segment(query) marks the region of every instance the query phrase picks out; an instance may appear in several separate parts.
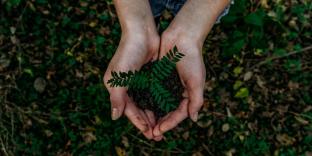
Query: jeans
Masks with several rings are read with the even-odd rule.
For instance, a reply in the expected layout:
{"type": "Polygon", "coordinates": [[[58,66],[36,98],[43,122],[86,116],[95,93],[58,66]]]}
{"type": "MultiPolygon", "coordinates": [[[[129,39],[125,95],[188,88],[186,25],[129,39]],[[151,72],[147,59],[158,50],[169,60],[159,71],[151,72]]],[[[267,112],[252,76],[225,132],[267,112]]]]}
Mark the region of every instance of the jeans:
{"type": "MultiPolygon", "coordinates": [[[[148,0],[150,1],[151,9],[152,7],[152,12],[155,18],[159,18],[157,17],[161,16],[162,12],[166,9],[170,10],[174,15],[176,15],[182,7],[187,0],[148,0]]],[[[230,4],[221,14],[217,20],[217,24],[219,22],[221,18],[227,14],[228,14],[230,6],[230,4]]],[[[234,0],[232,0],[231,3],[232,5],[234,2],[234,0]]]]}

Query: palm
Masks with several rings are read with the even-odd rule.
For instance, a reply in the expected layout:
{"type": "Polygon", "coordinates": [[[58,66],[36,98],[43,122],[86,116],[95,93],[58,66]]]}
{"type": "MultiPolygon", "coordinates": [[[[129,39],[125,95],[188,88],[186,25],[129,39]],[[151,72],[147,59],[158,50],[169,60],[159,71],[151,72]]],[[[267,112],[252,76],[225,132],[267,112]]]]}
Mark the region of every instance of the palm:
{"type": "Polygon", "coordinates": [[[152,131],[155,125],[155,118],[153,112],[148,110],[142,110],[138,108],[130,97],[128,96],[126,88],[117,87],[110,87],[107,82],[111,77],[111,71],[120,71],[139,70],[142,65],[157,57],[158,53],[157,54],[158,48],[153,49],[153,48],[144,42],[146,40],[137,36],[134,38],[122,37],[121,41],[117,50],[108,67],[104,77],[104,83],[106,87],[110,93],[110,98],[112,106],[112,119],[115,120],[123,114],[125,114],[128,118],[147,138],[151,139],[160,140],[161,136],[157,138],[154,138],[152,131]]]}
{"type": "Polygon", "coordinates": [[[178,50],[185,55],[181,61],[177,63],[177,70],[181,81],[184,88],[183,98],[181,101],[179,106],[176,110],[169,113],[158,122],[153,131],[153,134],[156,136],[160,135],[169,130],[175,127],[182,121],[189,116],[195,121],[197,120],[197,113],[203,103],[203,88],[205,80],[205,68],[202,57],[201,52],[201,48],[193,45],[198,45],[189,40],[184,38],[177,39],[171,36],[163,35],[161,42],[161,48],[160,57],[161,57],[167,54],[165,53],[177,45],[178,50]]]}

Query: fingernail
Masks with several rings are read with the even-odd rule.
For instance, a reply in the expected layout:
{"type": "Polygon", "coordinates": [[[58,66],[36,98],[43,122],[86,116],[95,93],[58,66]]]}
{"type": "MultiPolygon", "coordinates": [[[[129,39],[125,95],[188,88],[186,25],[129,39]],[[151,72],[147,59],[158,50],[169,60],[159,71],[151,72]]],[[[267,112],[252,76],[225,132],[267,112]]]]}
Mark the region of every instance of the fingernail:
{"type": "Polygon", "coordinates": [[[153,139],[156,141],[160,141],[164,138],[162,136],[158,136],[153,139]]]}
{"type": "Polygon", "coordinates": [[[161,130],[155,130],[154,132],[153,130],[153,134],[156,138],[157,137],[162,135],[160,131],[161,130]]]}
{"type": "Polygon", "coordinates": [[[195,122],[197,122],[198,118],[198,112],[195,112],[192,116],[192,120],[195,122]]]}
{"type": "Polygon", "coordinates": [[[112,120],[117,120],[119,118],[118,109],[117,108],[113,108],[112,111],[112,115],[111,113],[112,120]]]}

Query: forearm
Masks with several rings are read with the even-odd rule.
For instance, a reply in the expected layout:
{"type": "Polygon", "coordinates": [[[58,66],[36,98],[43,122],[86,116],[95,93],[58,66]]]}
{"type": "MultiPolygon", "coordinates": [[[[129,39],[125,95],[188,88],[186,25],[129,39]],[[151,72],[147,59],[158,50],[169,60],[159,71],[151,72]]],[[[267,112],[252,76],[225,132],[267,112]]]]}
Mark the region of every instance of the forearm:
{"type": "Polygon", "coordinates": [[[151,10],[150,5],[148,0],[114,0],[114,3],[123,33],[134,32],[142,31],[143,30],[147,30],[144,32],[152,32],[156,30],[156,28],[151,10]]]}
{"type": "Polygon", "coordinates": [[[231,0],[188,0],[177,15],[172,23],[173,23],[172,27],[174,27],[178,29],[183,29],[183,31],[187,31],[188,35],[193,38],[202,41],[204,41],[209,32],[216,21],[216,20],[225,8],[229,5],[230,1],[231,0]]]}

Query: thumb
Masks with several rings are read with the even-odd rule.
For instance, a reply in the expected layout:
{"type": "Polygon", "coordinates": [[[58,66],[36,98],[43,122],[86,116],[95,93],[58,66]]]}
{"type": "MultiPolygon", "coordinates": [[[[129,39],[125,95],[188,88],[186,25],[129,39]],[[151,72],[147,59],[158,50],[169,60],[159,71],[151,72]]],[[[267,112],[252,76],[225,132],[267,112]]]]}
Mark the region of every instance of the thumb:
{"type": "Polygon", "coordinates": [[[126,89],[124,88],[114,88],[110,90],[110,94],[111,108],[111,116],[112,120],[116,120],[121,117],[124,111],[127,100],[126,89]]]}
{"type": "Polygon", "coordinates": [[[198,117],[198,113],[201,108],[203,104],[203,89],[199,88],[195,88],[195,89],[190,91],[189,97],[190,101],[188,106],[188,110],[190,118],[195,122],[197,121],[198,117]]]}
{"type": "Polygon", "coordinates": [[[103,81],[106,88],[110,95],[111,109],[111,116],[112,120],[116,120],[119,118],[120,118],[124,111],[127,100],[127,92],[126,88],[118,87],[111,87],[108,83],[108,82],[112,76],[111,75],[111,70],[108,70],[111,68],[108,68],[104,75],[103,81]]]}

